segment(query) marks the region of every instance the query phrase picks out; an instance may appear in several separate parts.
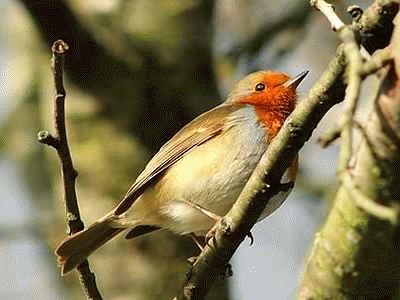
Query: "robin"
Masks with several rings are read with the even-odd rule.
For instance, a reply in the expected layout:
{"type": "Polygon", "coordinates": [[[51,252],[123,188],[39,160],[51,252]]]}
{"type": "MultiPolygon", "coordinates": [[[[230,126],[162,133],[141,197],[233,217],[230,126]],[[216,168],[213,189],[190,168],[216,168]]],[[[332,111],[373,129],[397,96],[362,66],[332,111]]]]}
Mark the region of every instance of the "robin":
{"type": "MultiPolygon", "coordinates": [[[[130,229],[126,237],[131,238],[162,228],[181,234],[205,235],[214,225],[216,217],[225,215],[233,205],[271,141],[277,134],[286,119],[295,108],[297,97],[296,88],[309,72],[303,72],[293,78],[283,73],[268,71],[258,71],[248,75],[236,84],[224,103],[204,113],[185,126],[168,141],[149,162],[120,203],[111,211],[86,229],[67,238],[57,247],[56,251],[63,275],[72,270],[98,248],[120,233],[130,229]]],[[[274,196],[267,204],[259,220],[269,215],[283,203],[291,189],[274,196]]],[[[285,173],[284,180],[294,183],[298,166],[297,157],[285,173]]]]}

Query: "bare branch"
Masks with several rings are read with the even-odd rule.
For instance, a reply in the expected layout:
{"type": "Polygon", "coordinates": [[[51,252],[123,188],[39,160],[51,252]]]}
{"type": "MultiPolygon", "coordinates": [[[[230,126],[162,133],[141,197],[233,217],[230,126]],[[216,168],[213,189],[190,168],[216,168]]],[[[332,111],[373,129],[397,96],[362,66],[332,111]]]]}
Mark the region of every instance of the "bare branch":
{"type": "MultiPolygon", "coordinates": [[[[350,6],[347,11],[353,16],[353,27],[362,35],[364,35],[368,38],[363,40],[366,44],[372,39],[375,49],[381,47],[381,43],[376,42],[377,38],[385,40],[385,47],[389,40],[391,30],[386,30],[386,28],[391,26],[391,21],[398,8],[395,1],[383,0],[377,0],[365,13],[357,6],[350,6]],[[385,27],[375,25],[380,23],[385,23],[385,27]],[[388,18],[391,20],[384,20],[388,18]]],[[[366,54],[361,45],[360,50],[363,58],[369,58],[361,65],[360,75],[362,79],[371,74],[377,71],[392,60],[392,50],[389,48],[376,51],[372,56],[366,54]]],[[[338,29],[342,29],[345,25],[335,13],[332,5],[320,0],[310,0],[311,5],[317,8],[322,7],[321,11],[334,26],[338,29]]],[[[321,136],[318,141],[322,147],[327,147],[340,136],[346,122],[345,118],[341,118],[335,127],[331,129],[321,136]]],[[[342,39],[349,34],[348,30],[341,33],[342,39]]],[[[352,50],[347,47],[347,51],[351,55],[352,50]]],[[[349,40],[355,40],[351,36],[349,40]]]]}
{"type": "Polygon", "coordinates": [[[341,177],[341,181],[348,192],[351,194],[355,204],[369,214],[377,218],[391,222],[393,224],[397,224],[399,215],[399,210],[393,207],[393,208],[377,203],[375,200],[369,198],[360,191],[354,183],[353,179],[349,172],[344,172],[341,177]]]}
{"type": "Polygon", "coordinates": [[[345,26],[345,25],[341,19],[339,18],[335,12],[334,7],[332,4],[325,2],[327,1],[315,0],[310,0],[310,5],[320,11],[327,18],[331,25],[332,30],[336,31],[340,29],[345,26]]]}
{"type": "Polygon", "coordinates": [[[30,14],[46,46],[60,38],[68,42],[71,48],[68,53],[69,58],[65,65],[64,72],[76,86],[92,95],[101,115],[109,119],[124,132],[135,135],[150,153],[157,150],[166,136],[170,136],[192,119],[194,115],[209,108],[218,102],[219,95],[212,67],[211,26],[213,11],[213,1],[196,1],[196,5],[184,6],[188,7],[176,16],[180,23],[185,25],[180,28],[184,36],[197,38],[178,39],[173,42],[176,48],[181,50],[175,53],[175,59],[166,61],[162,53],[170,47],[159,43],[157,38],[144,38],[134,34],[127,34],[124,29],[110,31],[106,30],[94,31],[86,22],[92,23],[77,12],[71,1],[61,0],[19,0],[30,14]],[[175,73],[186,80],[176,80],[175,76],[171,76],[172,69],[175,73]],[[150,121],[143,126],[142,120],[150,121]]]}
{"type": "Polygon", "coordinates": [[[343,126],[343,124],[337,124],[337,126],[331,128],[318,138],[318,142],[322,148],[325,148],[329,146],[340,137],[343,126]]]}
{"type": "MultiPolygon", "coordinates": [[[[359,45],[352,27],[344,24],[334,11],[334,6],[323,0],[311,0],[310,4],[323,13],[331,24],[332,29],[336,32],[343,43],[345,56],[347,61],[347,76],[348,82],[345,99],[345,110],[343,115],[335,129],[332,130],[320,140],[321,145],[326,146],[339,136],[339,131],[342,139],[340,150],[340,157],[338,167],[338,172],[340,172],[347,169],[352,153],[352,120],[355,112],[361,85],[361,70],[363,62],[362,59],[359,45]]],[[[369,56],[365,49],[363,52],[369,56]]]]}
{"type": "MultiPolygon", "coordinates": [[[[336,31],[340,31],[342,28],[346,26],[345,24],[339,17],[335,12],[334,7],[333,5],[323,0],[310,0],[310,5],[314,7],[322,13],[327,18],[331,25],[332,30],[336,32],[336,31]]],[[[363,46],[361,46],[360,49],[362,55],[365,59],[369,59],[370,55],[369,54],[363,46]]],[[[350,10],[351,13],[354,10],[350,10]]]]}
{"type": "Polygon", "coordinates": [[[371,57],[371,59],[365,62],[362,67],[361,74],[363,78],[376,72],[389,63],[393,60],[392,49],[390,46],[389,47],[376,51],[371,57]]]}
{"type": "Polygon", "coordinates": [[[60,146],[59,139],[58,139],[53,136],[47,131],[41,131],[37,134],[37,138],[39,142],[47,145],[52,147],[56,150],[59,149],[60,146]]]}
{"type": "MultiPolygon", "coordinates": [[[[68,45],[63,40],[57,40],[52,47],[52,66],[56,93],[55,100],[54,120],[55,130],[55,137],[45,130],[38,133],[38,141],[53,147],[57,152],[61,164],[65,204],[66,208],[66,215],[69,234],[75,233],[84,229],[84,225],[80,217],[80,215],[75,187],[76,178],[78,174],[73,165],[72,159],[68,143],[65,121],[65,97],[66,95],[63,82],[63,74],[64,56],[68,49],[68,45]]],[[[101,295],[96,285],[95,276],[90,270],[88,261],[87,260],[78,266],[79,277],[87,299],[102,299],[101,295]]]]}
{"type": "MultiPolygon", "coordinates": [[[[390,59],[390,53],[385,52],[376,54],[373,62],[369,63],[371,57],[367,51],[359,43],[355,30],[356,26],[349,25],[345,25],[336,14],[333,5],[323,0],[310,0],[311,5],[322,12],[327,18],[331,24],[333,30],[337,32],[339,37],[342,41],[344,46],[344,52],[347,62],[346,66],[347,74],[347,86],[345,100],[345,109],[337,127],[320,139],[321,145],[325,147],[340,135],[342,139],[340,150],[338,169],[338,173],[345,171],[349,166],[349,162],[352,155],[353,138],[353,119],[356,109],[360,91],[362,79],[367,75],[377,70],[390,59]],[[367,58],[367,62],[363,62],[363,58],[367,58]],[[368,63],[367,67],[363,66],[368,63]]],[[[363,12],[358,6],[351,6],[348,10],[351,14],[355,22],[360,21],[362,16],[363,12]]]]}
{"type": "Polygon", "coordinates": [[[347,76],[348,84],[346,89],[345,104],[345,110],[342,116],[343,121],[341,122],[343,125],[341,133],[342,141],[340,151],[340,156],[337,170],[340,172],[347,169],[352,155],[353,133],[352,135],[353,125],[353,117],[355,113],[361,86],[361,70],[363,63],[359,46],[354,33],[350,26],[344,26],[337,32],[343,42],[347,65],[347,76]]]}

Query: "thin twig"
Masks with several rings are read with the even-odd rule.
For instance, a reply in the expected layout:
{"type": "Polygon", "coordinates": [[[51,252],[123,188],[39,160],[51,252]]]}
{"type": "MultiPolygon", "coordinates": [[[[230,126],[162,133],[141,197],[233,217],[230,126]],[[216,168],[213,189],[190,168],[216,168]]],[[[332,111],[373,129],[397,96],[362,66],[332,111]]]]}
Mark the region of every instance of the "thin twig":
{"type": "Polygon", "coordinates": [[[398,221],[399,213],[398,209],[390,207],[385,206],[380,204],[374,200],[369,198],[360,191],[355,184],[352,177],[349,172],[344,172],[341,176],[341,181],[346,189],[351,195],[354,202],[359,208],[363,210],[367,213],[377,218],[391,222],[392,224],[396,224],[398,221]]]}
{"type": "MultiPolygon", "coordinates": [[[[320,11],[327,18],[331,25],[332,30],[336,32],[341,30],[343,27],[347,26],[339,17],[335,12],[334,6],[331,4],[323,0],[310,0],[310,5],[320,11]]],[[[370,58],[370,55],[366,49],[361,45],[360,47],[360,51],[363,58],[368,59],[370,58]]],[[[362,16],[358,16],[359,19],[362,16]]]]}
{"type": "Polygon", "coordinates": [[[343,119],[342,123],[343,125],[341,135],[342,142],[341,143],[338,167],[338,173],[348,168],[350,159],[352,155],[353,133],[353,117],[355,113],[360,92],[361,84],[361,71],[363,64],[362,58],[359,49],[360,49],[356,39],[354,31],[352,30],[350,26],[343,26],[338,32],[339,36],[343,42],[344,46],[344,51],[347,62],[347,78],[348,84],[346,90],[346,94],[344,102],[345,104],[345,109],[341,119],[343,119]]]}
{"type": "Polygon", "coordinates": [[[320,11],[327,18],[331,25],[332,30],[336,31],[343,27],[345,25],[335,12],[334,7],[332,4],[325,2],[327,1],[315,0],[310,0],[310,5],[320,11]]]}
{"type": "Polygon", "coordinates": [[[318,142],[322,148],[325,148],[329,146],[336,140],[340,137],[343,126],[344,125],[338,122],[339,123],[335,126],[337,127],[333,127],[328,130],[318,138],[318,142]]]}
{"type": "MultiPolygon", "coordinates": [[[[65,97],[66,95],[63,82],[63,74],[64,58],[65,54],[68,50],[68,46],[63,40],[57,40],[52,47],[52,65],[56,94],[55,99],[54,118],[55,134],[54,136],[45,130],[38,133],[38,141],[54,148],[57,152],[62,168],[63,193],[66,210],[66,215],[68,226],[68,233],[71,234],[78,232],[84,229],[84,225],[81,219],[78,204],[75,186],[76,180],[78,174],[73,165],[72,159],[68,143],[65,121],[65,97]]],[[[86,260],[78,266],[79,278],[82,286],[88,299],[102,299],[101,295],[96,285],[94,273],[91,272],[88,261],[86,260]]]]}
{"type": "Polygon", "coordinates": [[[336,32],[343,43],[344,47],[344,52],[347,62],[347,84],[345,100],[345,110],[337,128],[320,140],[324,146],[328,145],[337,137],[339,132],[342,140],[340,150],[340,157],[338,165],[338,174],[348,168],[350,159],[352,154],[352,149],[353,135],[352,130],[353,126],[352,122],[359,96],[362,78],[361,77],[361,72],[363,64],[363,60],[362,53],[364,53],[364,57],[371,57],[365,54],[366,50],[359,46],[356,36],[356,34],[351,25],[345,25],[334,11],[334,6],[323,0],[311,0],[310,4],[323,13],[331,24],[332,29],[336,32]]]}
{"type": "MultiPolygon", "coordinates": [[[[340,122],[341,126],[337,129],[341,130],[340,136],[342,140],[340,150],[338,168],[338,174],[344,173],[339,178],[352,194],[357,205],[362,206],[362,208],[372,214],[373,213],[378,217],[390,219],[394,223],[397,217],[391,209],[380,206],[367,198],[353,186],[350,176],[347,176],[348,172],[349,163],[353,153],[353,118],[355,114],[361,86],[362,78],[379,69],[390,59],[390,55],[389,51],[379,53],[375,54],[373,60],[371,58],[364,64],[362,56],[363,48],[359,46],[355,33],[352,27],[341,22],[334,12],[332,5],[328,4],[323,0],[314,1],[316,6],[329,20],[343,43],[347,64],[347,78],[348,84],[346,89],[345,104],[345,109],[340,122]]],[[[336,136],[332,133],[331,136],[336,136]]]]}
{"type": "MultiPolygon", "coordinates": [[[[364,62],[360,71],[360,75],[362,79],[370,75],[382,70],[382,68],[392,61],[393,59],[392,49],[389,47],[382,49],[375,52],[368,61],[364,62]]],[[[318,138],[318,142],[321,146],[321,147],[325,148],[332,144],[334,141],[340,137],[343,127],[343,118],[341,118],[335,127],[333,127],[318,138]]],[[[374,102],[376,97],[373,97],[374,102]]]]}
{"type": "Polygon", "coordinates": [[[393,56],[391,47],[390,46],[383,49],[376,51],[371,57],[371,59],[367,61],[363,64],[361,72],[361,76],[364,78],[380,70],[389,63],[393,60],[393,56]]]}

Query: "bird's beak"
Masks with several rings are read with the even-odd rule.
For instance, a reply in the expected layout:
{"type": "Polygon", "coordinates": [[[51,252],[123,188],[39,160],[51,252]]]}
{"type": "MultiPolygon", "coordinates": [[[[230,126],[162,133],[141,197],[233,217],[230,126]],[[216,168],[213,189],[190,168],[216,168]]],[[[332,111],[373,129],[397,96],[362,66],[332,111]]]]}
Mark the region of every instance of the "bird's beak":
{"type": "Polygon", "coordinates": [[[307,69],[306,71],[304,71],[299,74],[292,79],[289,80],[282,85],[286,88],[288,88],[290,87],[295,89],[299,85],[309,72],[307,69]]]}

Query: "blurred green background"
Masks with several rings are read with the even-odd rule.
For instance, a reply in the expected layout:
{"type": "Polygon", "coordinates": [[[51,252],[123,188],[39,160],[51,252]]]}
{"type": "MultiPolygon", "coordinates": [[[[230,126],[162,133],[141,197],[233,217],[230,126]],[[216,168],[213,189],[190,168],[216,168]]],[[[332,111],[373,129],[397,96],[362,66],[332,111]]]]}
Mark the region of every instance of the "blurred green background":
{"type": "MultiPolygon", "coordinates": [[[[0,6],[0,179],[0,299],[84,299],[75,273],[61,279],[52,251],[65,234],[64,210],[61,195],[58,162],[54,151],[36,142],[36,133],[43,129],[52,129],[53,82],[50,67],[50,44],[61,37],[72,47],[66,59],[67,120],[73,158],[79,173],[77,188],[82,217],[87,226],[110,209],[119,201],[154,152],[182,126],[197,115],[222,101],[234,82],[249,72],[260,69],[275,69],[294,75],[308,69],[310,73],[300,89],[300,98],[320,75],[335,50],[336,40],[325,19],[309,7],[306,0],[218,0],[214,1],[142,0],[64,0],[1,0],[0,6]]],[[[279,210],[254,228],[255,245],[251,247],[245,241],[233,259],[233,277],[216,283],[208,299],[294,299],[304,257],[315,232],[325,215],[330,201],[323,201],[334,191],[336,147],[322,151],[315,143],[319,134],[334,123],[338,107],[327,115],[309,143],[301,152],[301,173],[295,191],[279,210]]],[[[170,299],[181,285],[188,267],[186,258],[198,253],[190,238],[177,236],[167,232],[159,232],[128,241],[120,237],[105,246],[89,258],[104,299],[170,299]]],[[[336,1],[340,14],[348,1],[336,1]]],[[[371,1],[360,1],[366,7],[371,1]]]]}

